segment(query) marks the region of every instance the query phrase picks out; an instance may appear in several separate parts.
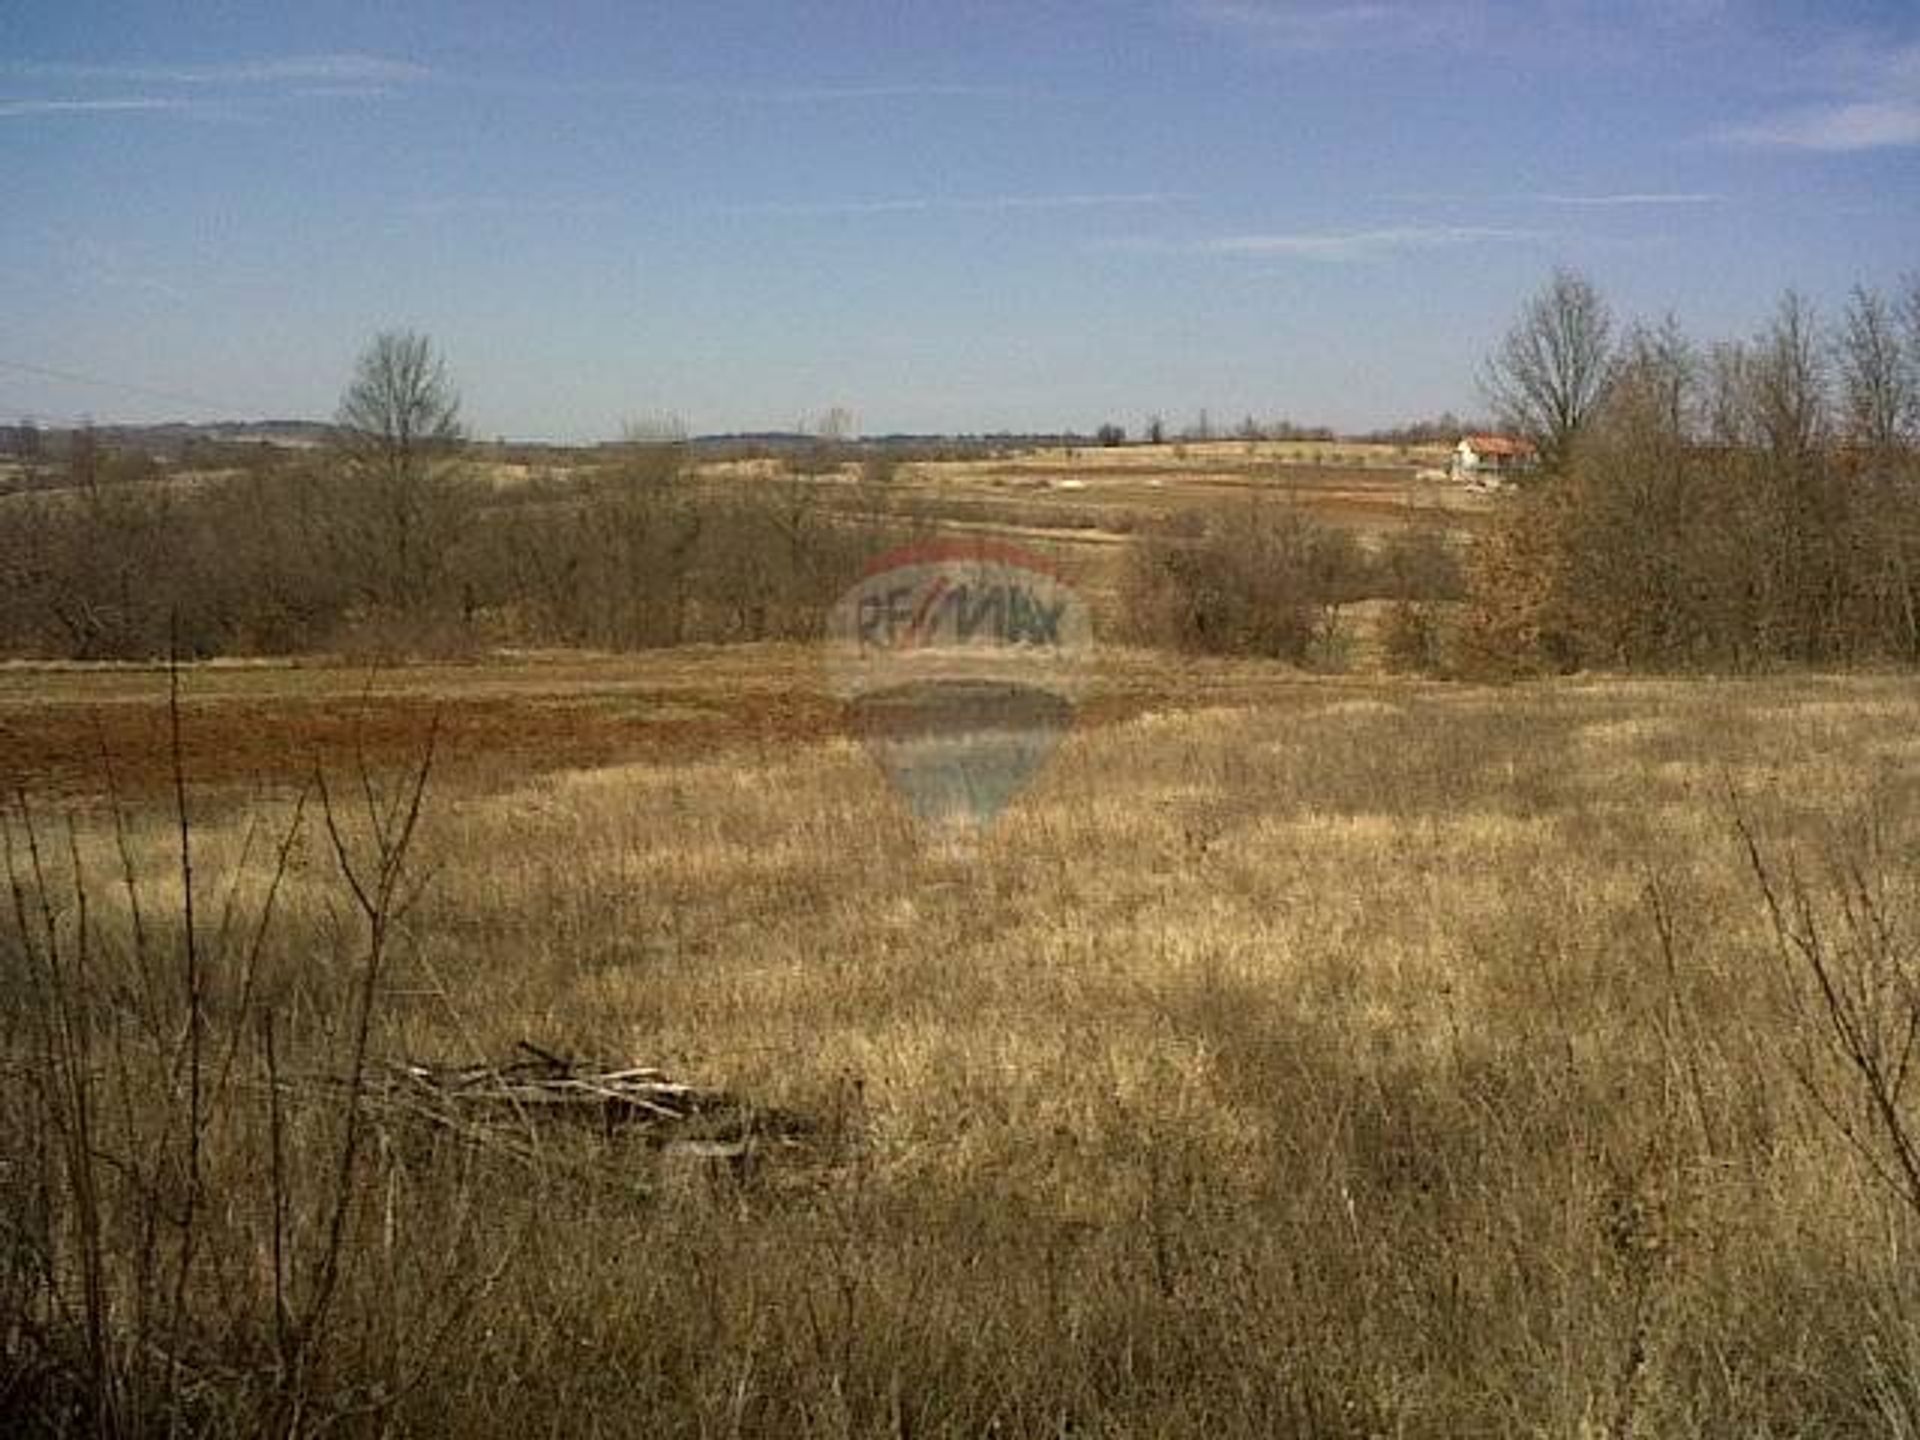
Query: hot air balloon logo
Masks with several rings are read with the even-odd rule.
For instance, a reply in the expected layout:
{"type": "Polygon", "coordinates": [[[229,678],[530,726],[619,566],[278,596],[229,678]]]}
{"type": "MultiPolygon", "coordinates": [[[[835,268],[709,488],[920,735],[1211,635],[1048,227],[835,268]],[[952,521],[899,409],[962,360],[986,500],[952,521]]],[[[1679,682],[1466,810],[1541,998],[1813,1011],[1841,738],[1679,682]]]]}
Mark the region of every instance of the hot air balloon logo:
{"type": "Polygon", "coordinates": [[[847,705],[852,728],[916,814],[929,824],[977,835],[990,827],[1048,760],[1070,728],[1090,678],[1092,638],[1088,607],[1051,562],[1018,546],[992,541],[944,540],[909,546],[881,555],[839,600],[828,617],[829,671],[833,689],[847,705]]]}

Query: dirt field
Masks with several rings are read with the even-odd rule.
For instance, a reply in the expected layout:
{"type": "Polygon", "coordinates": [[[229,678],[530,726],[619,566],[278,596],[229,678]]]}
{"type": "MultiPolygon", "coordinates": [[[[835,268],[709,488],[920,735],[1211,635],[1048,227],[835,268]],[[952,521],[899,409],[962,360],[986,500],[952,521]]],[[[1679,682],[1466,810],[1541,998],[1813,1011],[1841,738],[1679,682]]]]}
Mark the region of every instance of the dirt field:
{"type": "MultiPolygon", "coordinates": [[[[1126,549],[1133,539],[1175,520],[1258,505],[1297,507],[1318,521],[1352,532],[1365,545],[1414,523],[1465,538],[1483,527],[1494,510],[1492,495],[1432,476],[1448,462],[1445,447],[1402,447],[1339,443],[1213,441],[1109,448],[1039,449],[999,459],[905,463],[884,490],[884,502],[948,531],[1011,540],[1045,554],[1067,569],[1105,622],[1119,619],[1118,584],[1126,549]]],[[[782,473],[777,461],[761,460],[704,465],[698,472],[717,484],[751,484],[782,473]]],[[[877,498],[858,492],[855,470],[849,468],[813,482],[855,508],[877,498]]],[[[1370,642],[1371,616],[1353,615],[1363,648],[1370,642]]]]}
{"type": "MultiPolygon", "coordinates": [[[[508,663],[343,669],[316,664],[238,663],[196,669],[186,689],[185,757],[191,774],[224,791],[297,783],[319,758],[345,762],[361,754],[382,767],[417,745],[437,716],[446,763],[462,776],[512,776],[638,760],[686,759],[724,752],[758,753],[841,734],[841,716],[822,691],[817,663],[792,652],[754,648],[637,659],[530,656],[508,663]]],[[[1224,442],[1034,451],[1002,460],[906,464],[888,490],[888,503],[913,509],[949,531],[1012,538],[1062,563],[1105,621],[1115,616],[1119,565],[1130,536],[1171,516],[1261,499],[1302,506],[1321,518],[1371,533],[1403,524],[1415,513],[1457,530],[1476,525],[1488,501],[1461,488],[1416,480],[1417,470],[1444,457],[1416,447],[1224,442]]],[[[115,780],[132,797],[163,789],[169,772],[164,676],[143,667],[56,668],[0,664],[0,785],[70,798],[100,791],[110,761],[115,780]]],[[[1266,684],[1220,667],[1201,689],[1162,686],[1166,664],[1139,655],[1115,657],[1107,691],[1088,706],[1087,723],[1102,724],[1151,704],[1196,705],[1266,684]]],[[[750,484],[777,468],[771,460],[705,466],[701,473],[714,484],[750,484]]],[[[1357,605],[1347,627],[1360,653],[1371,643],[1372,611],[1357,605]]],[[[522,467],[496,467],[493,482],[507,489],[529,478],[522,467]]],[[[855,485],[851,471],[817,482],[844,491],[855,485]]]]}
{"type": "Polygon", "coordinates": [[[1462,527],[1474,525],[1487,509],[1485,497],[1451,483],[1419,480],[1420,473],[1446,466],[1445,447],[1392,447],[1355,444],[1212,441],[1150,446],[1037,450],[1010,460],[914,465],[904,471],[907,483],[948,499],[989,499],[1086,516],[1097,529],[1144,514],[1161,516],[1228,503],[1255,495],[1294,501],[1324,520],[1367,531],[1402,523],[1410,508],[1424,509],[1462,527]]]}
{"type": "MultiPolygon", "coordinates": [[[[259,787],[277,793],[306,779],[317,761],[340,767],[365,762],[383,773],[408,766],[437,722],[440,764],[460,785],[511,785],[553,772],[640,762],[756,761],[851,734],[818,654],[799,646],[736,646],[617,656],[553,653],[464,664],[355,665],[271,662],[194,665],[182,670],[182,745],[186,768],[198,784],[229,798],[259,787]]],[[[0,787],[63,799],[102,798],[109,774],[129,800],[147,801],[171,789],[168,673],[161,667],[0,664],[0,787]]],[[[1314,682],[1275,668],[1224,662],[1194,665],[1139,651],[1111,651],[1081,711],[1081,724],[1094,729],[1155,709],[1189,709],[1248,702],[1314,682]]]]}
{"type": "MultiPolygon", "coordinates": [[[[1260,498],[1299,505],[1321,520],[1368,534],[1403,524],[1413,513],[1458,531],[1477,528],[1491,509],[1488,496],[1447,481],[1420,477],[1446,468],[1446,447],[1404,447],[1341,443],[1211,441],[1176,444],[1038,449],[999,459],[910,463],[901,467],[890,489],[921,503],[945,522],[1066,545],[1110,546],[1157,520],[1260,498]]],[[[702,469],[711,478],[744,482],[778,473],[775,461],[715,463],[702,469]]],[[[844,483],[851,475],[822,480],[826,484],[844,483]]]]}

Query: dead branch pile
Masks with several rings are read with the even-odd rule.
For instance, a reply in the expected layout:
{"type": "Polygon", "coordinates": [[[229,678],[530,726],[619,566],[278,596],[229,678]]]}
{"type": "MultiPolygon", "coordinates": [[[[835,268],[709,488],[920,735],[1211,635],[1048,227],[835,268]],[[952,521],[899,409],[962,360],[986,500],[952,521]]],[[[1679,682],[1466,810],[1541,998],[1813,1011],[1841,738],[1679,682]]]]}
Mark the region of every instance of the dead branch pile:
{"type": "MultiPolygon", "coordinates": [[[[730,1093],[673,1080],[658,1069],[597,1063],[560,1056],[523,1041],[517,1058],[503,1063],[449,1066],[410,1062],[390,1063],[373,1068],[364,1079],[361,1099],[373,1109],[417,1118],[469,1134],[484,1129],[528,1130],[551,1122],[596,1125],[605,1135],[630,1134],[656,1146],[718,1157],[735,1156],[766,1143],[795,1144],[815,1127],[804,1116],[754,1104],[730,1093]]],[[[346,1082],[328,1079],[333,1088],[346,1082]]]]}

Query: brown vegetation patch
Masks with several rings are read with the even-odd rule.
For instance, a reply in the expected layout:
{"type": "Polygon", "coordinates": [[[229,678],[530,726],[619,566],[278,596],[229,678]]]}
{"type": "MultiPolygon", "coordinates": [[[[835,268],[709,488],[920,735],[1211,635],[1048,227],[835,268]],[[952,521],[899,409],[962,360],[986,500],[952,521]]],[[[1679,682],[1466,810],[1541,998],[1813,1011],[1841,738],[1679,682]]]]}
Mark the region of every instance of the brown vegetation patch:
{"type": "MultiPolygon", "coordinates": [[[[817,654],[800,647],[737,647],[730,651],[662,653],[637,657],[503,660],[471,666],[412,666],[374,673],[352,666],[195,666],[182,670],[181,748],[185,770],[203,791],[298,786],[319,763],[333,769],[403,770],[414,763],[437,720],[437,772],[442,780],[489,789],[556,772],[634,763],[689,761],[738,754],[765,756],[854,732],[838,700],[826,692],[817,654]]],[[[109,761],[114,784],[128,800],[162,797],[172,784],[166,674],[155,669],[118,667],[14,668],[0,672],[0,787],[50,801],[104,797],[109,761]]],[[[1122,652],[1111,659],[1104,691],[1078,708],[1077,726],[1105,726],[1154,709],[1186,709],[1244,701],[1298,680],[1281,672],[1228,665],[1176,673],[1164,660],[1122,652]]]]}
{"type": "MultiPolygon", "coordinates": [[[[837,706],[827,697],[793,693],[744,705],[738,697],[714,695],[710,706],[689,706],[681,696],[584,696],[577,699],[382,695],[359,698],[349,692],[329,697],[193,700],[183,707],[181,740],[186,769],[199,783],[216,786],[296,784],[318,764],[336,768],[364,762],[377,772],[405,766],[416,756],[437,719],[442,763],[450,774],[468,779],[507,772],[528,775],[639,760],[673,759],[824,737],[838,728],[837,706]]],[[[104,785],[103,748],[118,784],[130,796],[164,791],[171,779],[170,729],[163,697],[149,701],[107,706],[61,703],[0,710],[0,772],[7,787],[67,795],[101,792],[104,785]]]]}

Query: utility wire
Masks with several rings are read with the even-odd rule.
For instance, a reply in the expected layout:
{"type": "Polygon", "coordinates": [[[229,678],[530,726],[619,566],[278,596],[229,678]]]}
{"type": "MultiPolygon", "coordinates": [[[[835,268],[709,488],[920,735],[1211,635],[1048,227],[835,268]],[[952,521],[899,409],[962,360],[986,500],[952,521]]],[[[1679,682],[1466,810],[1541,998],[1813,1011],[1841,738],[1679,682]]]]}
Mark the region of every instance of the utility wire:
{"type": "Polygon", "coordinates": [[[146,397],[193,405],[231,414],[237,412],[265,413],[258,407],[230,405],[201,395],[120,381],[87,374],[0,358],[0,369],[59,381],[115,390],[146,397]]]}

